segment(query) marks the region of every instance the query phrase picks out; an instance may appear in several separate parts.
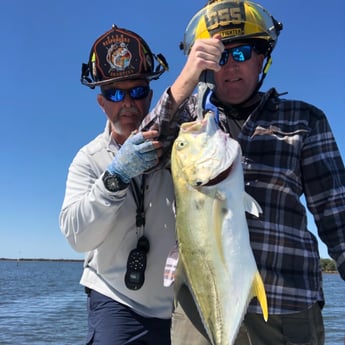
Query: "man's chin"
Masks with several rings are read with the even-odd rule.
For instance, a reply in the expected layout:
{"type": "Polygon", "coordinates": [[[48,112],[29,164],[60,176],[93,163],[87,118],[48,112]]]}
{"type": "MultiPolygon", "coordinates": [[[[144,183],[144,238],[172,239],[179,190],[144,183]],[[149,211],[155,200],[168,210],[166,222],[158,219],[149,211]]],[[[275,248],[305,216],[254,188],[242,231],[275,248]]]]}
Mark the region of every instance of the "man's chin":
{"type": "Polygon", "coordinates": [[[138,125],[129,126],[123,127],[122,126],[122,131],[123,135],[125,135],[127,137],[137,132],[138,130],[138,125]]]}

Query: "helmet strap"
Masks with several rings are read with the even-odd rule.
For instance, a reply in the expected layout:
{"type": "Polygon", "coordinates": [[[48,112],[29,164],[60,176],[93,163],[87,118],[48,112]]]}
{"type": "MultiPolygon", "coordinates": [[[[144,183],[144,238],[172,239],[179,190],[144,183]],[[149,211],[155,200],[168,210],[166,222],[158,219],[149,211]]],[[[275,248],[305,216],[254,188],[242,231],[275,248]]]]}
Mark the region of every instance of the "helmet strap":
{"type": "Polygon", "coordinates": [[[266,60],[265,64],[263,68],[261,77],[257,87],[257,90],[261,87],[264,80],[272,63],[272,59],[270,54],[269,54],[266,59],[266,60]]]}

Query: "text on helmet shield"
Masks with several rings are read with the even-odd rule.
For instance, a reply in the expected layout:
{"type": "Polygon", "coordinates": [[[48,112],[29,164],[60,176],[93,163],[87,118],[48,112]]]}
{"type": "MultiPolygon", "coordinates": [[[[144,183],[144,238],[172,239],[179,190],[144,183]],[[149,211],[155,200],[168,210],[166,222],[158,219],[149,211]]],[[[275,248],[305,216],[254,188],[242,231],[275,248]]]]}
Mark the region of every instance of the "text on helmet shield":
{"type": "Polygon", "coordinates": [[[215,6],[205,14],[205,19],[208,30],[215,30],[220,26],[237,25],[242,23],[244,16],[244,10],[242,6],[234,7],[225,7],[222,4],[215,6]]]}

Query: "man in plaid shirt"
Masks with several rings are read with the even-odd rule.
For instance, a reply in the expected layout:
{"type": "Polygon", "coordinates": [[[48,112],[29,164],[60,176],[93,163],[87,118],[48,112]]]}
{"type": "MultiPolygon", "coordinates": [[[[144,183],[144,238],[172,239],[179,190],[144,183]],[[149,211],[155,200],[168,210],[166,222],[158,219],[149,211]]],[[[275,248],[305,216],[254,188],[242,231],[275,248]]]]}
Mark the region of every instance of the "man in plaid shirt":
{"type": "MultiPolygon", "coordinates": [[[[320,239],[327,245],[329,255],[334,259],[341,277],[345,280],[345,171],[341,156],[325,114],[316,107],[304,102],[283,99],[274,88],[264,93],[259,91],[282,25],[258,5],[247,1],[223,0],[209,3],[195,25],[189,25],[184,45],[188,58],[185,66],[172,86],[166,90],[155,108],[144,120],[143,126],[158,125],[167,155],[181,123],[199,118],[207,111],[215,111],[219,127],[240,142],[243,153],[243,165],[246,191],[258,201],[264,212],[258,219],[247,215],[251,244],[259,270],[264,281],[269,307],[269,318],[267,323],[263,320],[260,307],[255,298],[251,303],[235,344],[275,345],[286,344],[324,344],[324,328],[321,312],[324,302],[317,238],[308,230],[306,210],[300,198],[304,195],[307,206],[314,218],[320,239]],[[243,21],[221,22],[217,29],[211,30],[207,27],[209,12],[216,13],[225,9],[239,9],[243,21]],[[241,24],[241,32],[228,29],[241,24]],[[191,95],[198,84],[197,95],[191,95]],[[250,16],[254,10],[257,16],[250,16]],[[206,82],[199,83],[201,77],[206,82]]],[[[177,292],[176,305],[173,316],[172,345],[210,345],[188,289],[183,287],[177,292]]]]}

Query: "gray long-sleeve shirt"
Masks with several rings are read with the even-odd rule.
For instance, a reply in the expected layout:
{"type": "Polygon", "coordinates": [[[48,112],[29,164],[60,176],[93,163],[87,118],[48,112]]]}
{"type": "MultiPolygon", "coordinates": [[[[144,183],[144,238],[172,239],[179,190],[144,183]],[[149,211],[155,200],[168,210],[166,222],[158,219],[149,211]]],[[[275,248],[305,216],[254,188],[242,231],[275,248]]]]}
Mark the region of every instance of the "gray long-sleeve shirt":
{"type": "MultiPolygon", "coordinates": [[[[112,160],[118,149],[117,145],[112,141],[107,124],[105,131],[81,149],[77,154],[70,166],[67,180],[65,196],[60,215],[60,224],[61,230],[73,248],[77,251],[86,253],[84,271],[81,280],[81,284],[97,291],[119,302],[129,306],[137,313],[147,317],[170,318],[173,300],[173,290],[163,286],[164,265],[169,251],[176,241],[175,232],[174,199],[173,187],[170,172],[164,169],[151,173],[146,176],[144,203],[146,225],[144,232],[150,243],[150,249],[147,255],[147,265],[145,273],[145,284],[138,290],[134,291],[127,288],[124,282],[128,256],[131,250],[136,248],[138,238],[143,234],[141,228],[137,229],[136,224],[136,214],[137,206],[130,188],[118,192],[112,193],[105,189],[102,179],[102,175],[112,160]]],[[[141,177],[136,180],[139,186],[141,177]]]]}

